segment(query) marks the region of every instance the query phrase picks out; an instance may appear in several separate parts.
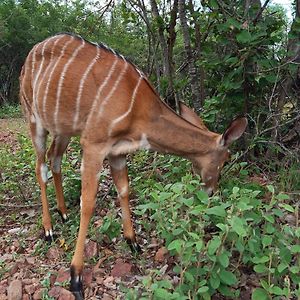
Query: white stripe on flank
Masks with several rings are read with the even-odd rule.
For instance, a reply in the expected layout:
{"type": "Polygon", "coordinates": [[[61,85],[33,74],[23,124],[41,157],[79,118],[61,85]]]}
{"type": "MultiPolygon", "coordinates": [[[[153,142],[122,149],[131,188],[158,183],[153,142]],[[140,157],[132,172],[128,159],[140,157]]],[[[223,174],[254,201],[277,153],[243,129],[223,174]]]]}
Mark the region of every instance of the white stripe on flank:
{"type": "Polygon", "coordinates": [[[118,62],[119,60],[116,56],[114,63],[113,63],[111,68],[105,79],[103,81],[99,88],[98,87],[97,93],[94,99],[92,107],[87,119],[86,125],[87,127],[90,122],[92,117],[92,115],[95,112],[98,101],[102,92],[104,88],[107,84],[113,73],[115,71],[116,65],[118,62]]]}
{"type": "MultiPolygon", "coordinates": [[[[48,96],[49,88],[52,78],[52,77],[57,66],[64,54],[67,47],[74,39],[74,38],[72,35],[71,37],[68,41],[64,46],[61,51],[61,53],[57,60],[56,61],[52,69],[48,79],[45,91],[43,102],[43,110],[44,118],[45,122],[47,120],[46,111],[46,100],[48,96]]],[[[51,64],[50,62],[48,66],[52,65],[51,64]]],[[[52,60],[52,57],[51,58],[52,60]]]]}
{"type": "Polygon", "coordinates": [[[128,116],[132,109],[136,99],[136,95],[139,87],[142,81],[143,77],[139,77],[139,79],[134,90],[131,98],[131,102],[129,107],[127,111],[123,114],[117,118],[113,121],[112,122],[109,129],[109,135],[111,135],[111,133],[116,124],[123,120],[124,119],[128,116]]]}
{"type": "Polygon", "coordinates": [[[75,115],[73,121],[73,130],[75,130],[79,117],[79,112],[81,101],[82,94],[84,85],[88,75],[99,58],[100,56],[100,49],[98,45],[96,48],[97,53],[96,54],[96,55],[90,63],[80,81],[80,83],[78,91],[76,100],[76,104],[75,115]]]}
{"type": "MultiPolygon", "coordinates": [[[[41,89],[42,84],[44,81],[45,77],[49,70],[51,66],[52,60],[53,62],[54,51],[56,44],[64,37],[60,37],[56,39],[52,47],[51,52],[50,60],[45,71],[44,70],[43,75],[40,81],[36,95],[37,99],[40,92],[40,87],[41,89]]],[[[45,94],[42,101],[42,113],[44,122],[47,124],[46,106],[46,100],[47,96],[46,93],[45,94]]],[[[48,87],[49,81],[49,80],[48,80],[47,85],[48,87]]],[[[50,80],[50,77],[49,78],[50,80]]]]}
{"type": "MultiPolygon", "coordinates": [[[[50,41],[54,38],[56,38],[54,37],[56,36],[52,37],[45,41],[43,45],[41,54],[42,56],[42,60],[39,67],[38,71],[34,79],[32,88],[33,88],[34,91],[35,89],[35,87],[38,79],[41,73],[44,63],[45,59],[44,55],[46,46],[47,46],[50,41]]],[[[33,93],[34,95],[34,92],[33,93]]]]}
{"type": "Polygon", "coordinates": [[[106,96],[101,104],[98,114],[97,118],[99,118],[103,112],[104,111],[104,107],[108,102],[108,101],[112,96],[116,90],[117,87],[124,76],[128,68],[128,64],[129,65],[125,60],[124,66],[118,77],[110,91],[108,95],[106,96]]]}
{"type": "Polygon", "coordinates": [[[32,77],[32,81],[34,78],[34,72],[36,60],[36,51],[38,47],[40,44],[39,42],[38,44],[36,44],[32,50],[32,71],[31,69],[32,77]]]}
{"type": "Polygon", "coordinates": [[[63,83],[67,70],[76,57],[79,51],[84,47],[85,43],[83,39],[82,40],[81,45],[74,51],[71,57],[65,65],[61,74],[58,85],[56,98],[56,102],[54,114],[54,124],[56,127],[56,132],[59,132],[58,128],[58,116],[60,105],[60,100],[63,83]]]}
{"type": "Polygon", "coordinates": [[[46,46],[47,46],[50,41],[56,37],[52,37],[45,41],[42,48],[42,60],[40,64],[39,69],[34,79],[33,86],[32,85],[33,93],[33,101],[36,108],[37,113],[38,113],[37,98],[38,93],[37,93],[39,90],[39,86],[37,89],[36,86],[37,82],[40,76],[44,63],[45,59],[44,55],[46,46]]]}

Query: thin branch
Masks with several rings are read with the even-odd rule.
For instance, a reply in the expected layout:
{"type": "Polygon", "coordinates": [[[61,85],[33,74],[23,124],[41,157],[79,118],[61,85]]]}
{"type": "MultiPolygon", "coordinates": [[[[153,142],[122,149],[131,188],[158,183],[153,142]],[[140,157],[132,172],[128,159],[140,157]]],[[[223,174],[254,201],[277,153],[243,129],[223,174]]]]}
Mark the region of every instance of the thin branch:
{"type": "Polygon", "coordinates": [[[266,0],[264,4],[259,11],[256,16],[253,20],[253,25],[257,25],[256,24],[262,13],[266,8],[266,7],[270,1],[271,0],[266,0]]]}

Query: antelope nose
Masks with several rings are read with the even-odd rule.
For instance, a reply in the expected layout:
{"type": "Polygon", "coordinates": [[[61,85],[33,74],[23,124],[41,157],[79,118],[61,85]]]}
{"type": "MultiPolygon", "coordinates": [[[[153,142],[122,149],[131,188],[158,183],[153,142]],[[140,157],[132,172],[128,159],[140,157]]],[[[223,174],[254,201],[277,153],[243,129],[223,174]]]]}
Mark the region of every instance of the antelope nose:
{"type": "Polygon", "coordinates": [[[213,188],[209,187],[205,187],[204,190],[208,195],[210,198],[212,196],[214,191],[213,192],[213,188]]]}

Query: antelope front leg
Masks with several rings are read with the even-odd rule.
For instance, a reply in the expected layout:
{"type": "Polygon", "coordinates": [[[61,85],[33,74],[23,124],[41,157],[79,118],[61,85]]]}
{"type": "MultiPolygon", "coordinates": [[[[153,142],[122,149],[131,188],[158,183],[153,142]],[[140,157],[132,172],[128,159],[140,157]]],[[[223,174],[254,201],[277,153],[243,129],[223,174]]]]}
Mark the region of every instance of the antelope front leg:
{"type": "Polygon", "coordinates": [[[101,147],[99,150],[99,146],[90,145],[83,148],[83,156],[81,172],[82,180],[81,210],[79,234],[78,235],[75,252],[71,265],[71,283],[70,288],[74,295],[76,300],[83,300],[84,298],[82,280],[82,274],[84,262],[84,246],[90,220],[95,207],[95,199],[98,185],[99,173],[101,171],[104,155],[101,155],[101,147]]]}
{"type": "Polygon", "coordinates": [[[110,163],[112,177],[117,190],[122,212],[123,228],[124,236],[126,240],[129,245],[132,253],[141,252],[141,247],[137,244],[133,227],[131,219],[131,214],[129,204],[129,186],[128,173],[126,163],[126,158],[124,154],[119,156],[109,156],[109,165],[110,163]]]}

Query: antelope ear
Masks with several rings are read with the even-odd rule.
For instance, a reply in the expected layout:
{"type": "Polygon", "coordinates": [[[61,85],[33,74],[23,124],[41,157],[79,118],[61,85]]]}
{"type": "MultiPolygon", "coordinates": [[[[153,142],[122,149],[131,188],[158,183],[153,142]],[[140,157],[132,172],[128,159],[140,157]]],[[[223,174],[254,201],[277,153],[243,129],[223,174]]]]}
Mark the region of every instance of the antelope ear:
{"type": "Polygon", "coordinates": [[[227,147],[233,142],[240,138],[244,132],[247,126],[248,122],[247,118],[243,117],[241,117],[232,121],[231,123],[222,136],[221,135],[220,145],[224,147],[227,147]]]}
{"type": "Polygon", "coordinates": [[[200,117],[191,109],[182,102],[179,102],[180,109],[181,115],[184,119],[196,126],[200,128],[206,128],[206,127],[200,117]]]}

